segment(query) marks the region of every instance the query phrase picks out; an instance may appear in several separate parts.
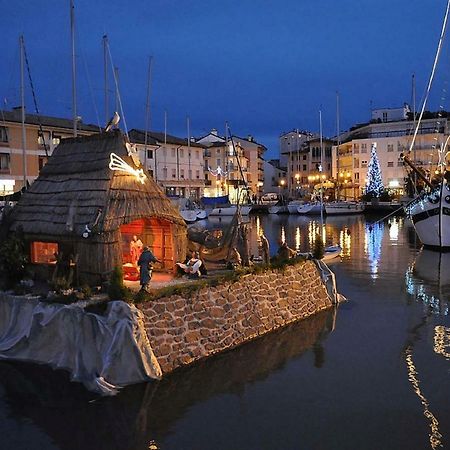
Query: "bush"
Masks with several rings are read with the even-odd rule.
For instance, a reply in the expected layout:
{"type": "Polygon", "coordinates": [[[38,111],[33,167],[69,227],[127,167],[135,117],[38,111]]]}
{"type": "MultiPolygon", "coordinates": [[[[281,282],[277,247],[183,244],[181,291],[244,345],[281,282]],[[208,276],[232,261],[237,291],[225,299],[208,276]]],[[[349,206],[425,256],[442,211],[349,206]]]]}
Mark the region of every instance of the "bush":
{"type": "Polygon", "coordinates": [[[314,242],[313,257],[316,259],[322,259],[324,255],[324,252],[325,248],[324,243],[320,234],[317,234],[314,242]]]}
{"type": "Polygon", "coordinates": [[[121,266],[116,266],[111,274],[110,279],[109,285],[107,291],[110,300],[125,300],[129,298],[129,290],[124,286],[123,279],[123,272],[121,266]]]}
{"type": "Polygon", "coordinates": [[[23,239],[15,234],[10,236],[0,244],[0,273],[4,276],[7,287],[12,287],[18,283],[23,277],[25,273],[25,266],[27,262],[27,258],[23,239]]]}

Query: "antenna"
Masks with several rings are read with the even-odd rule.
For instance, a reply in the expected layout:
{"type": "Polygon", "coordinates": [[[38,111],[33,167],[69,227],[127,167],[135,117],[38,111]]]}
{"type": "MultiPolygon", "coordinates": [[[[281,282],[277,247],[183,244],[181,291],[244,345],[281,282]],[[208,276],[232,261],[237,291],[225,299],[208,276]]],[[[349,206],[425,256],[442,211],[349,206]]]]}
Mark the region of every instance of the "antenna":
{"type": "Polygon", "coordinates": [[[109,101],[108,94],[109,96],[108,89],[108,72],[107,55],[107,51],[108,39],[107,35],[103,35],[103,47],[104,69],[104,99],[105,119],[105,123],[108,123],[110,117],[109,116],[109,109],[108,107],[109,101]]]}

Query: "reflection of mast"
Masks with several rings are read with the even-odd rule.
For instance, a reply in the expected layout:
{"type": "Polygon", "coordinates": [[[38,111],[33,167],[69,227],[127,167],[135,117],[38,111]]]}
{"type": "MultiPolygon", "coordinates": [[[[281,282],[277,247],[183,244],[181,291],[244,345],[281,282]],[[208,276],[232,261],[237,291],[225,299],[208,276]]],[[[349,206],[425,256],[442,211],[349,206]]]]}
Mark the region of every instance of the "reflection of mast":
{"type": "Polygon", "coordinates": [[[429,420],[431,432],[430,431],[429,438],[430,444],[432,449],[443,446],[441,441],[442,435],[439,431],[439,422],[429,408],[429,403],[420,388],[420,382],[418,375],[412,356],[412,345],[405,350],[405,357],[408,373],[408,379],[412,386],[415,394],[418,396],[423,407],[423,415],[429,420]]]}
{"type": "Polygon", "coordinates": [[[423,393],[420,387],[420,381],[418,375],[419,375],[413,360],[413,353],[414,343],[420,338],[419,334],[420,328],[427,324],[427,317],[423,317],[421,323],[414,327],[412,331],[413,335],[409,340],[404,351],[404,354],[408,372],[408,380],[411,384],[414,392],[418,397],[423,407],[423,414],[428,419],[430,428],[429,440],[432,449],[436,449],[438,447],[442,447],[442,440],[441,442],[442,435],[439,431],[439,422],[429,408],[430,407],[429,402],[423,393]]]}

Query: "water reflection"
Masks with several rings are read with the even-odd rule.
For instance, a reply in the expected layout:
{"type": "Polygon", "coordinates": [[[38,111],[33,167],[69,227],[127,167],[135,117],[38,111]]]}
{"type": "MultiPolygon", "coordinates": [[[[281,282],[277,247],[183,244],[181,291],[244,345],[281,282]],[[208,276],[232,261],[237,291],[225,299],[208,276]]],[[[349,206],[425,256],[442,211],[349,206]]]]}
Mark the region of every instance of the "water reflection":
{"type": "Polygon", "coordinates": [[[379,222],[374,224],[366,224],[365,229],[365,243],[364,250],[368,257],[370,264],[370,273],[372,278],[374,279],[378,278],[379,266],[381,255],[382,244],[384,235],[384,222],[379,222]]]}
{"type": "Polygon", "coordinates": [[[407,291],[416,301],[424,304],[429,311],[435,314],[449,315],[449,305],[448,300],[450,293],[450,253],[441,253],[426,249],[422,249],[416,258],[413,264],[408,267],[405,276],[407,291]]]}
{"type": "Polygon", "coordinates": [[[435,327],[434,332],[434,348],[435,353],[440,355],[449,360],[450,358],[450,328],[441,325],[435,327]]]}
{"type": "MultiPolygon", "coordinates": [[[[4,389],[9,415],[30,420],[43,431],[62,449],[153,449],[164,448],[164,440],[170,435],[172,428],[191,407],[221,394],[240,395],[248,385],[265,379],[275,372],[283,369],[288,362],[311,350],[314,357],[314,367],[319,368],[327,364],[323,342],[335,326],[336,309],[319,314],[256,340],[235,350],[176,373],[160,382],[140,384],[123,389],[117,397],[94,399],[77,384],[69,382],[66,374],[45,367],[22,364],[0,363],[0,384],[4,389]]],[[[16,429],[9,429],[9,437],[12,442],[20,442],[21,426],[19,421],[16,429]]]]}
{"type": "Polygon", "coordinates": [[[429,422],[430,429],[429,440],[431,448],[435,449],[442,446],[442,435],[439,431],[439,422],[435,415],[431,411],[429,401],[425,396],[420,386],[419,374],[414,363],[413,358],[412,345],[405,350],[405,357],[408,373],[408,379],[412,386],[415,393],[420,400],[423,407],[423,413],[429,422]]]}

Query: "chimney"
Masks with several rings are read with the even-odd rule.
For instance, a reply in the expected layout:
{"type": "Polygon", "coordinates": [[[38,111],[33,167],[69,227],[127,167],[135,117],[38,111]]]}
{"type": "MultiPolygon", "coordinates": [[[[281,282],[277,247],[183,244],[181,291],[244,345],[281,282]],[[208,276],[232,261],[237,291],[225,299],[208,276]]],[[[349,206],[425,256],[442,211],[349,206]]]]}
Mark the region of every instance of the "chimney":
{"type": "Polygon", "coordinates": [[[16,119],[21,119],[22,115],[22,106],[12,107],[13,117],[16,119]]]}
{"type": "Polygon", "coordinates": [[[253,142],[253,136],[252,135],[249,135],[248,134],[247,139],[249,142],[253,142]]]}

